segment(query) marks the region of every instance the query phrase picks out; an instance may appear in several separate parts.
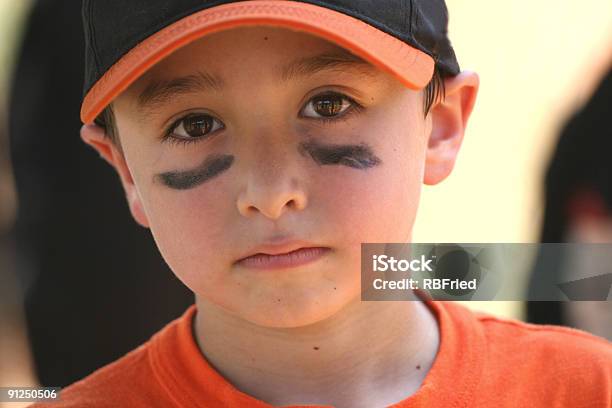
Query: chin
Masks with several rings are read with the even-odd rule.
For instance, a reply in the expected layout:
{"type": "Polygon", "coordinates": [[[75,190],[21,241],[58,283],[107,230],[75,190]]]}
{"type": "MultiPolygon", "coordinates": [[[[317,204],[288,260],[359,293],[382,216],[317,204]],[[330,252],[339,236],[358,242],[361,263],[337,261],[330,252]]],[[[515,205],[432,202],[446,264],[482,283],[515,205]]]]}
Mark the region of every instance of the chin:
{"type": "Polygon", "coordinates": [[[359,294],[355,297],[348,294],[337,293],[325,297],[321,296],[314,297],[307,299],[300,297],[274,299],[276,303],[270,306],[270,302],[266,302],[258,307],[250,307],[239,315],[241,318],[259,326],[273,328],[298,328],[317,324],[325,321],[340,313],[345,307],[354,302],[360,300],[359,294]]]}

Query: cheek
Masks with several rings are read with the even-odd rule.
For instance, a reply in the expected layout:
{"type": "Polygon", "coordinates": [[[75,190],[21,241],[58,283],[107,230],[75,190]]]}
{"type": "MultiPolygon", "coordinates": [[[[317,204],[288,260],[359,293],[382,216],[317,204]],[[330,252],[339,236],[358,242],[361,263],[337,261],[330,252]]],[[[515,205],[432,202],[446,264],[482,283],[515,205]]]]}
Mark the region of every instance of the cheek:
{"type": "Polygon", "coordinates": [[[417,213],[424,171],[425,145],[421,128],[412,128],[409,135],[403,122],[389,123],[385,126],[378,127],[380,143],[374,145],[375,152],[382,161],[381,165],[362,173],[358,172],[347,173],[344,177],[330,177],[329,183],[335,183],[329,186],[326,191],[338,192],[335,199],[330,196],[329,201],[334,203],[334,218],[341,220],[341,228],[345,229],[344,233],[357,245],[362,242],[408,242],[411,238],[411,232],[417,213]]]}
{"type": "Polygon", "coordinates": [[[201,287],[216,287],[221,274],[215,271],[225,270],[228,266],[223,264],[223,260],[232,259],[233,254],[229,253],[230,248],[227,244],[231,240],[226,236],[231,220],[225,218],[229,201],[225,194],[227,188],[223,185],[225,178],[219,179],[189,191],[174,191],[164,187],[150,183],[147,191],[143,193],[152,234],[164,259],[180,280],[196,293],[201,287]]]}
{"type": "MultiPolygon", "coordinates": [[[[225,266],[221,261],[229,259],[234,255],[228,252],[232,249],[226,243],[231,239],[226,236],[227,227],[233,221],[227,218],[229,197],[227,195],[229,178],[222,176],[189,190],[174,190],[155,180],[155,176],[162,170],[173,169],[173,167],[163,163],[176,163],[176,159],[168,156],[167,149],[147,146],[141,145],[125,145],[125,151],[129,155],[134,180],[137,186],[153,237],[162,256],[171,269],[180,280],[193,291],[197,291],[201,288],[218,286],[220,272],[225,266]]],[[[194,149],[185,153],[181,163],[199,164],[205,155],[194,149]]]]}
{"type": "MultiPolygon", "coordinates": [[[[416,137],[412,143],[400,132],[395,132],[397,136],[397,143],[388,143],[390,147],[378,146],[374,149],[383,162],[380,166],[364,171],[337,168],[328,172],[317,193],[324,207],[327,219],[333,222],[338,231],[338,236],[350,245],[353,251],[360,251],[361,242],[406,242],[410,240],[410,235],[417,211],[422,182],[424,153],[424,148],[416,137]]],[[[389,131],[387,134],[390,138],[394,133],[389,131]]]]}

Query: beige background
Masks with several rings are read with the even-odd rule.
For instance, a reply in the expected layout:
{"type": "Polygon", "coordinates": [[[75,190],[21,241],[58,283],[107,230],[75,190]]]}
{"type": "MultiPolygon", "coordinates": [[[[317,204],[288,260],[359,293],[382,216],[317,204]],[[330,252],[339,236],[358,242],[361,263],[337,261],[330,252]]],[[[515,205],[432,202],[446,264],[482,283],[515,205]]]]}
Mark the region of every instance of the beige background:
{"type": "MultiPolygon", "coordinates": [[[[568,113],[587,99],[603,72],[610,63],[612,55],[612,2],[608,0],[524,0],[502,1],[480,0],[447,0],[450,17],[450,36],[462,68],[477,71],[481,79],[481,89],[456,167],[451,177],[438,186],[425,187],[413,238],[419,242],[538,242],[540,219],[540,184],[557,132],[568,113]]],[[[522,305],[518,302],[488,302],[471,306],[487,309],[499,314],[522,317],[522,305]]],[[[517,271],[516,285],[524,284],[526,266],[517,271]]]]}

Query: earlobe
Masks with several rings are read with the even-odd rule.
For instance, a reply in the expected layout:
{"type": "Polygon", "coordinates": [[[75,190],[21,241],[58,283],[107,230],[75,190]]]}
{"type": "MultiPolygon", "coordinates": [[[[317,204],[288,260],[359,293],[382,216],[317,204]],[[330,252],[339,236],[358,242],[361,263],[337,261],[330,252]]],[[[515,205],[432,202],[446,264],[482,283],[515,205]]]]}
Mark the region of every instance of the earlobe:
{"type": "Polygon", "coordinates": [[[142,227],[149,228],[149,223],[142,204],[142,201],[134,183],[131,173],[128,167],[123,154],[109,137],[105,133],[104,129],[96,125],[84,125],[81,129],[80,133],[82,140],[96,150],[102,158],[110,164],[117,172],[125,192],[129,207],[133,217],[142,227]]]}
{"type": "Polygon", "coordinates": [[[126,190],[126,195],[128,202],[129,207],[133,217],[140,226],[147,228],[149,228],[149,223],[146,214],[142,205],[142,201],[139,194],[135,188],[134,188],[127,192],[126,190]]]}
{"type": "Polygon", "coordinates": [[[431,109],[432,128],[427,147],[424,176],[424,183],[431,185],[438,184],[449,176],[455,164],[458,153],[462,143],[466,126],[476,100],[479,84],[479,78],[475,72],[465,71],[456,76],[445,79],[445,96],[444,100],[437,102],[431,109]]]}

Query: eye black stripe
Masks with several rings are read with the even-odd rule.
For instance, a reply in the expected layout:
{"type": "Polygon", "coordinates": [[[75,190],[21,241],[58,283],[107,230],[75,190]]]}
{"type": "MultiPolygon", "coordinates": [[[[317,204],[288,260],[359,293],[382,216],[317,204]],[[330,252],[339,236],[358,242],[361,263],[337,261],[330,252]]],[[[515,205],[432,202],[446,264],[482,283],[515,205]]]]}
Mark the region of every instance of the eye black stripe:
{"type": "Polygon", "coordinates": [[[325,145],[311,141],[300,144],[299,150],[302,155],[309,155],[320,165],[343,165],[354,168],[361,169],[367,169],[383,163],[372,151],[370,147],[364,144],[356,145],[325,145]]]}
{"type": "Polygon", "coordinates": [[[230,168],[234,161],[234,156],[228,155],[218,155],[208,157],[199,167],[193,170],[185,171],[175,171],[158,174],[155,178],[160,182],[170,188],[178,190],[185,190],[194,188],[206,182],[219,175],[230,168]]]}

